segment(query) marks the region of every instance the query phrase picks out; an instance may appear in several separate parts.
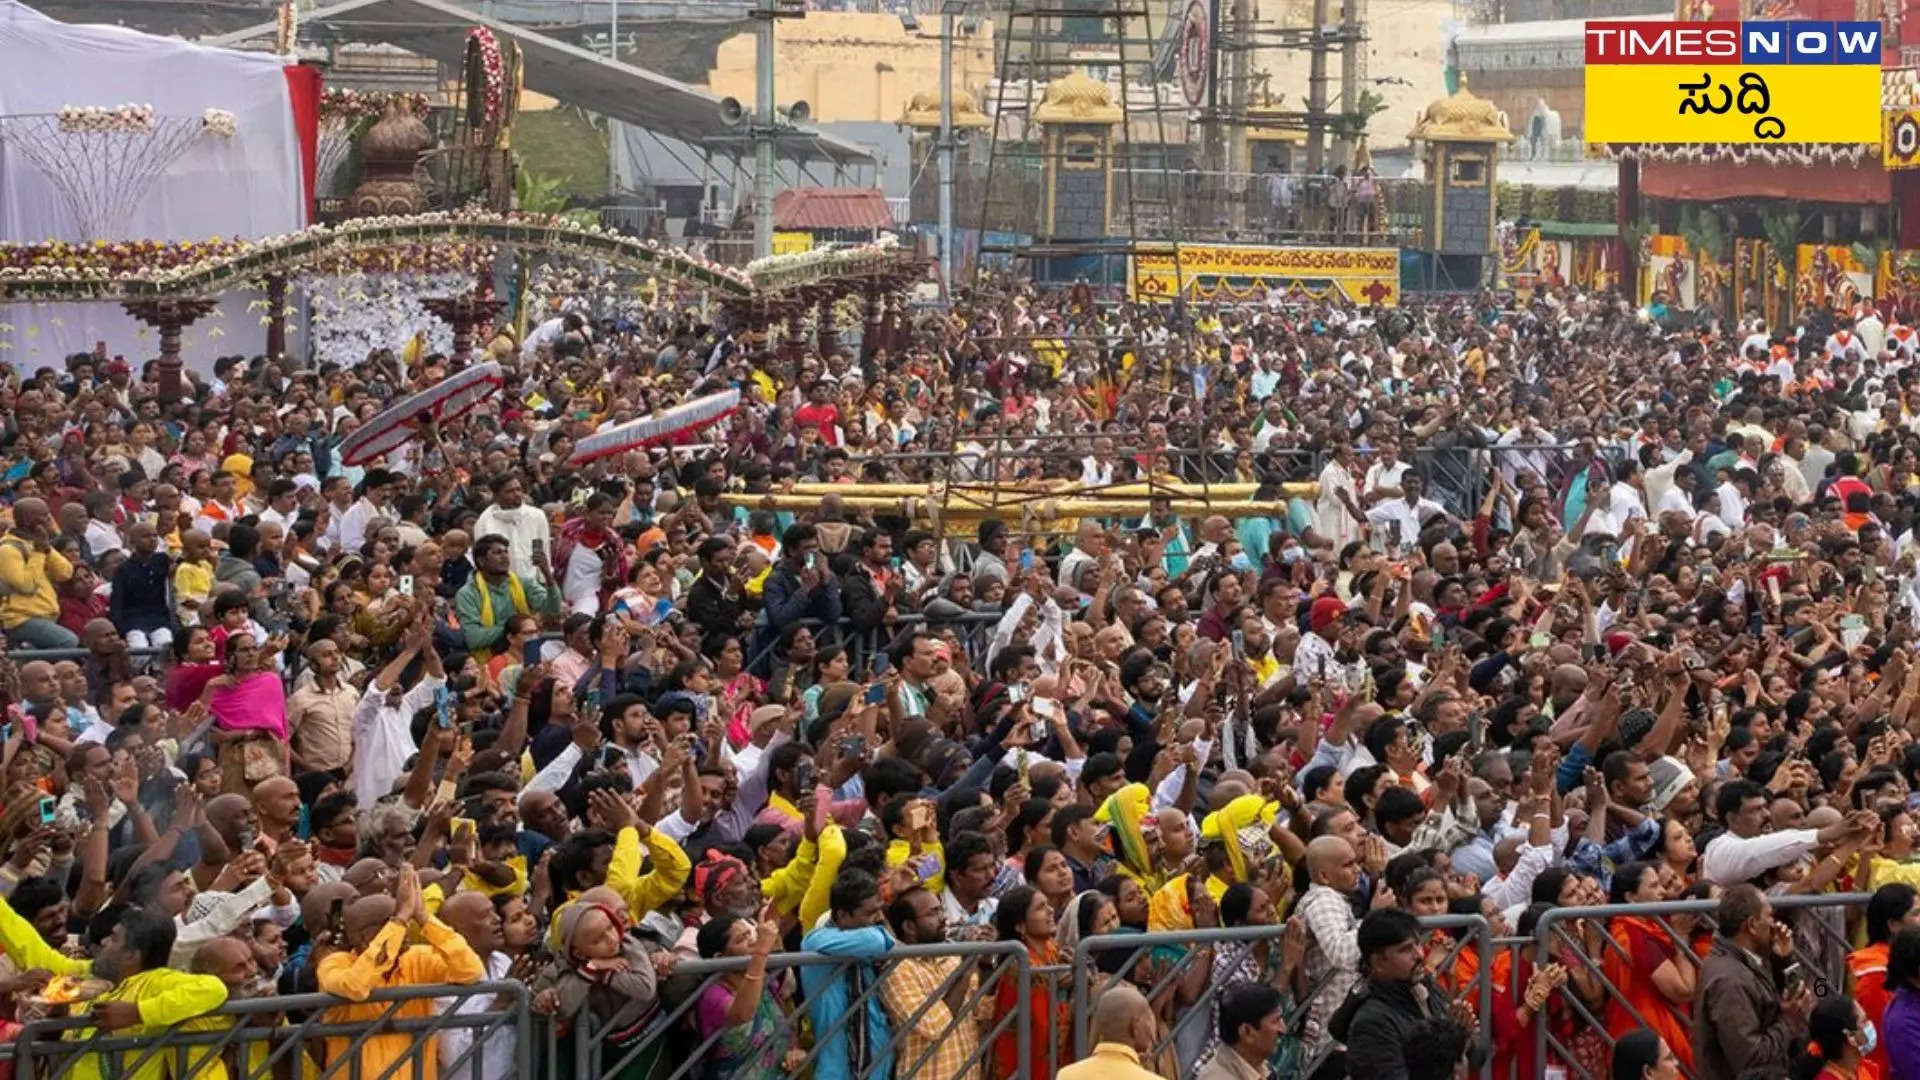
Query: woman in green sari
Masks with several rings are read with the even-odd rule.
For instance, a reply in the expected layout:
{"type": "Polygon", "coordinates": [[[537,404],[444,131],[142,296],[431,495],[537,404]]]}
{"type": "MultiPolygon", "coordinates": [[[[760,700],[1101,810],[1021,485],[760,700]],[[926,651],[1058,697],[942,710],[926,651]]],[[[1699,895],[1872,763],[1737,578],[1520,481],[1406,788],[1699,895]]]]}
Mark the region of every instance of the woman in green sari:
{"type": "Polygon", "coordinates": [[[768,984],[765,961],[781,936],[770,905],[758,926],[744,917],[724,915],[708,920],[697,934],[697,949],[702,960],[746,955],[751,958],[746,970],[718,977],[704,987],[694,1007],[694,1019],[705,1051],[700,1075],[711,1080],[775,1080],[796,1071],[806,1056],[796,1045],[795,1033],[786,1016],[780,994],[768,984]]]}

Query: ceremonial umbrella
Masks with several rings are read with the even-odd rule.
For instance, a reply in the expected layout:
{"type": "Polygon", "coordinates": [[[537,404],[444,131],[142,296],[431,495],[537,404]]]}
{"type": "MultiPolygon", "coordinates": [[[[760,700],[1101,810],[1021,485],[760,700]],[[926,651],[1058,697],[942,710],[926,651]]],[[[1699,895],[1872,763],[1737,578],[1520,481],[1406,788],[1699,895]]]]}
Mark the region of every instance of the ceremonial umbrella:
{"type": "Polygon", "coordinates": [[[697,431],[723,419],[738,407],[740,396],[738,388],[717,392],[580,439],[570,458],[570,464],[577,466],[600,458],[666,442],[677,437],[697,431]]]}
{"type": "Polygon", "coordinates": [[[389,406],[365,423],[340,445],[341,460],[347,466],[357,466],[396,449],[414,438],[420,428],[428,423],[442,423],[465,414],[487,398],[500,391],[504,384],[504,373],[497,363],[486,363],[462,370],[421,391],[412,394],[389,406]]]}

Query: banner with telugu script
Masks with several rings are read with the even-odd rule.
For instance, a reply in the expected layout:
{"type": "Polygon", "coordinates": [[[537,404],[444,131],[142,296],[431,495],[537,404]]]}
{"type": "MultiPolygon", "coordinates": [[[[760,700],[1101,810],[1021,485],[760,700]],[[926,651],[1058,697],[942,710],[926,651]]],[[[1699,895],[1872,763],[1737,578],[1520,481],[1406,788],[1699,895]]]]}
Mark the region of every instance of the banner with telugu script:
{"type": "Polygon", "coordinates": [[[1352,303],[1392,306],[1398,301],[1399,253],[1398,248],[1339,248],[1217,245],[1180,245],[1177,270],[1172,252],[1134,255],[1129,294],[1132,299],[1171,299],[1181,282],[1190,297],[1211,300],[1263,300],[1273,291],[1317,300],[1334,294],[1352,303]]]}
{"type": "Polygon", "coordinates": [[[1608,20],[1585,24],[1585,138],[1590,142],[1659,143],[1739,143],[1880,142],[1882,137],[1879,22],[1780,21],[1776,22],[1648,22],[1608,20]]]}

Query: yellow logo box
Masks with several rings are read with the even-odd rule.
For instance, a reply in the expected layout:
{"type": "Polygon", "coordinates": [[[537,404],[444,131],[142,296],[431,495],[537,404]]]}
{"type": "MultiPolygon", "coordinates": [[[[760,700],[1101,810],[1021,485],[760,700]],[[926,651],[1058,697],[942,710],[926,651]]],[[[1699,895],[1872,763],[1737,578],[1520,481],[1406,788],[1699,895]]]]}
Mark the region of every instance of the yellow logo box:
{"type": "Polygon", "coordinates": [[[1882,139],[1881,68],[1867,65],[1784,65],[1730,66],[1696,65],[1588,65],[1585,70],[1585,139],[1590,142],[1663,143],[1878,143],[1882,139]]]}

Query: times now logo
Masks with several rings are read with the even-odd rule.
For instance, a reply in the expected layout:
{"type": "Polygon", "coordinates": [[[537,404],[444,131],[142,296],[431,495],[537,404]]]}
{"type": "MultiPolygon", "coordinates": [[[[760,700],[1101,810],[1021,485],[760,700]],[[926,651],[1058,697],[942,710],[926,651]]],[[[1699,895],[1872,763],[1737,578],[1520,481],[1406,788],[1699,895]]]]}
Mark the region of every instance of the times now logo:
{"type": "Polygon", "coordinates": [[[1671,22],[1606,21],[1588,21],[1585,26],[1585,62],[1590,65],[1680,65],[1879,64],[1881,60],[1881,24],[1875,21],[1671,22]]]}

